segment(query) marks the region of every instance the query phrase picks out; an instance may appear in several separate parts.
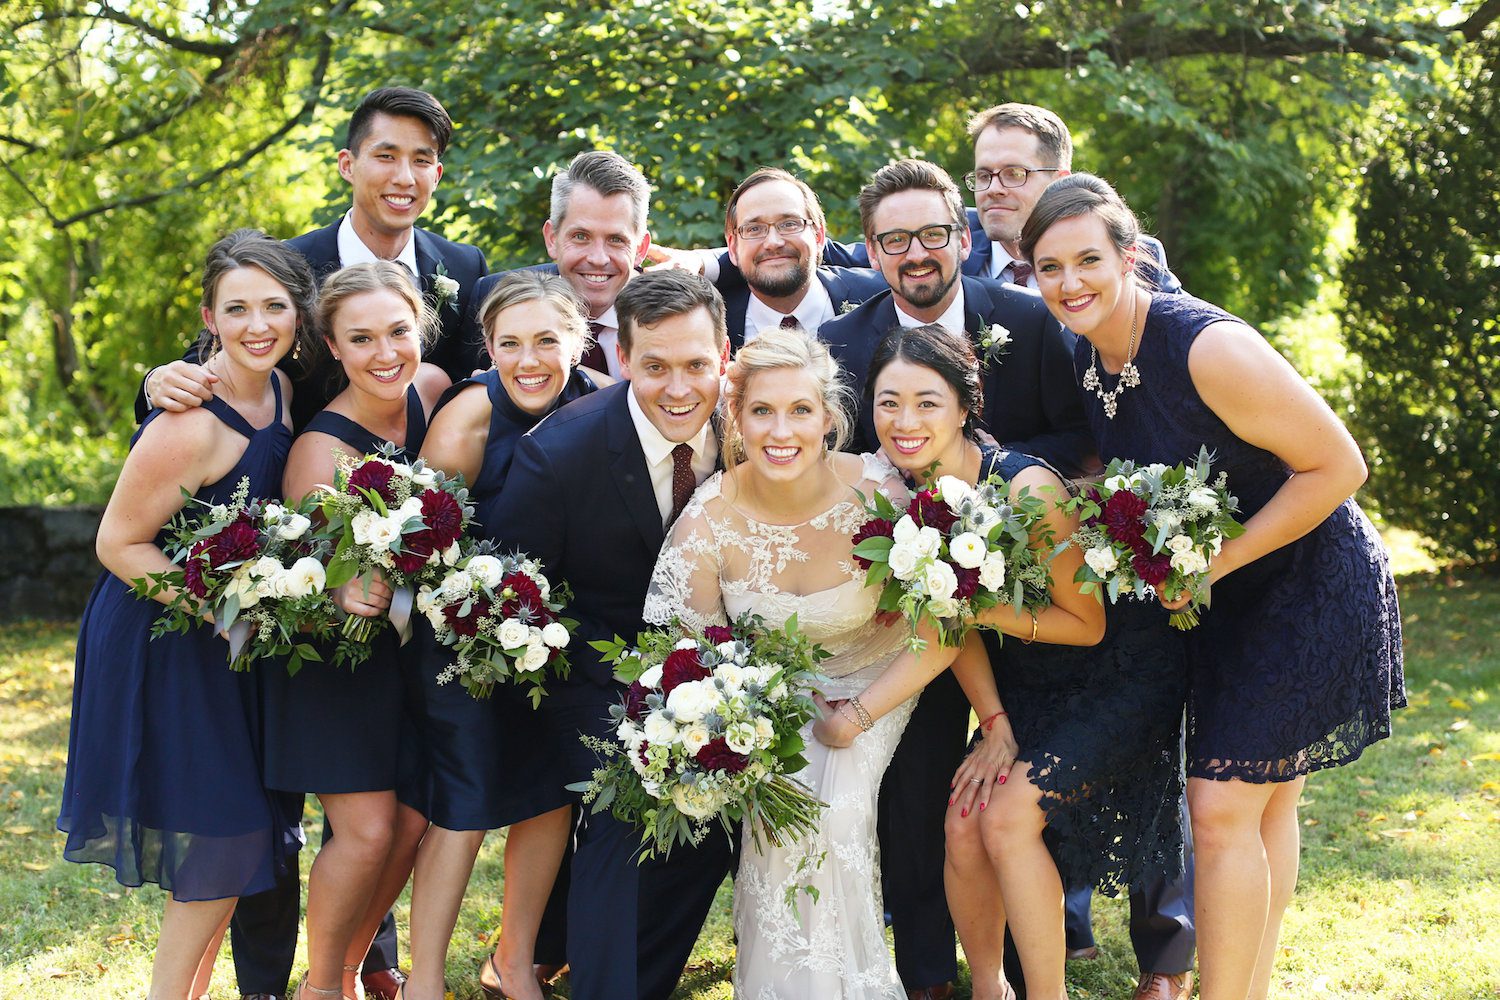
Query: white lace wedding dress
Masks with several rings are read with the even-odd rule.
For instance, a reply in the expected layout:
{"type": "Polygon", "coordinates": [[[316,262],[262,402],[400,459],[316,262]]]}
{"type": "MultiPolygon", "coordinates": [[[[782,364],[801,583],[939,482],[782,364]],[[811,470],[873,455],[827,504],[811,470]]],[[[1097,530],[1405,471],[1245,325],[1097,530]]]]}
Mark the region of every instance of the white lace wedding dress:
{"type": "MultiPolygon", "coordinates": [[[[827,806],[815,835],[781,849],[766,845],[760,853],[746,834],[735,886],[734,922],[738,944],[733,993],[738,1000],[900,1000],[904,997],[884,937],[876,829],[876,802],[881,779],[915,705],[915,697],[882,718],[849,749],[828,749],[806,730],[808,767],[797,776],[827,806]],[[817,895],[797,891],[795,907],[787,904],[787,889],[809,885],[817,895]]],[[[851,536],[868,518],[852,488],[847,498],[804,524],[776,526],[751,519],[721,497],[722,473],[702,484],[676,523],[657,563],[645,610],[646,621],[663,626],[675,618],[694,630],[752,612],[776,626],[796,613],[800,629],[834,655],[822,663],[822,691],[830,700],[857,694],[900,653],[907,632],[902,625],[884,626],[874,620],[877,590],[863,586],[864,573],[851,558],[851,536]]],[[[868,498],[877,488],[903,505],[906,491],[894,469],[881,458],[865,455],[861,481],[853,485],[868,498]]]]}

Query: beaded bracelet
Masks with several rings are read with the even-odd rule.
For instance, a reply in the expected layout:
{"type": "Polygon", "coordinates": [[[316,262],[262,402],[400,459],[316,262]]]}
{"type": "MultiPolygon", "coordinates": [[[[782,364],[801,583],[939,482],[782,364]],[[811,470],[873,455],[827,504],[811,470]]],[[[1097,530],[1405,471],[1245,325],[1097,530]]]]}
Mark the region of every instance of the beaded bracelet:
{"type": "Polygon", "coordinates": [[[874,727],[874,719],[862,704],[857,696],[849,698],[847,703],[853,708],[856,713],[858,718],[857,723],[862,730],[868,732],[874,727]]]}

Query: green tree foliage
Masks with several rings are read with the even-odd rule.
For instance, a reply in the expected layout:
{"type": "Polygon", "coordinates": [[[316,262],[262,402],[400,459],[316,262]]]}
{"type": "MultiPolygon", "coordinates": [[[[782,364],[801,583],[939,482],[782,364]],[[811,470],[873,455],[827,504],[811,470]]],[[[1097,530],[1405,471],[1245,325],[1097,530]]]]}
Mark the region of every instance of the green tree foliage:
{"type": "Polygon", "coordinates": [[[1348,304],[1344,322],[1346,340],[1361,359],[1355,427],[1365,443],[1372,468],[1371,489],[1390,521],[1432,537],[1443,554],[1494,557],[1500,516],[1500,234],[1500,35],[1492,32],[1453,65],[1447,93],[1440,99],[1419,101],[1412,125],[1402,129],[1366,172],[1357,218],[1357,241],[1344,273],[1348,304]]]}

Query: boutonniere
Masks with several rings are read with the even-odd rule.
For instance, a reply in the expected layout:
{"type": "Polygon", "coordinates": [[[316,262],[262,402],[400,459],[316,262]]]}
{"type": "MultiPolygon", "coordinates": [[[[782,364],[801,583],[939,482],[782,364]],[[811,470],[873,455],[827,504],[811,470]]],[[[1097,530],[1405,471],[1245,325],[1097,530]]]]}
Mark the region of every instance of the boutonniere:
{"type": "Polygon", "coordinates": [[[853,311],[859,307],[860,303],[852,301],[845,301],[838,310],[840,315],[844,315],[853,311]]]}
{"type": "Polygon", "coordinates": [[[987,366],[992,362],[998,363],[1012,339],[1010,331],[1001,324],[995,323],[981,331],[979,342],[981,362],[987,366]]]}
{"type": "Polygon", "coordinates": [[[436,309],[440,310],[446,306],[452,308],[457,312],[457,301],[461,286],[459,282],[447,274],[445,266],[439,262],[431,279],[436,299],[436,309]]]}

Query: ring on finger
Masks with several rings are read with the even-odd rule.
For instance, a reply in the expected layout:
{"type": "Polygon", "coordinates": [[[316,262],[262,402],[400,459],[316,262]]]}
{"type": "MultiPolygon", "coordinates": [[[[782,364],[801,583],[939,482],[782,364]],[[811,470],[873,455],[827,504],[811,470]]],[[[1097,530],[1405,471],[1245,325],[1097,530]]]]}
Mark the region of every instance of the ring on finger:
{"type": "Polygon", "coordinates": [[[982,783],[982,779],[976,778],[970,778],[969,781],[971,783],[982,783]]]}

